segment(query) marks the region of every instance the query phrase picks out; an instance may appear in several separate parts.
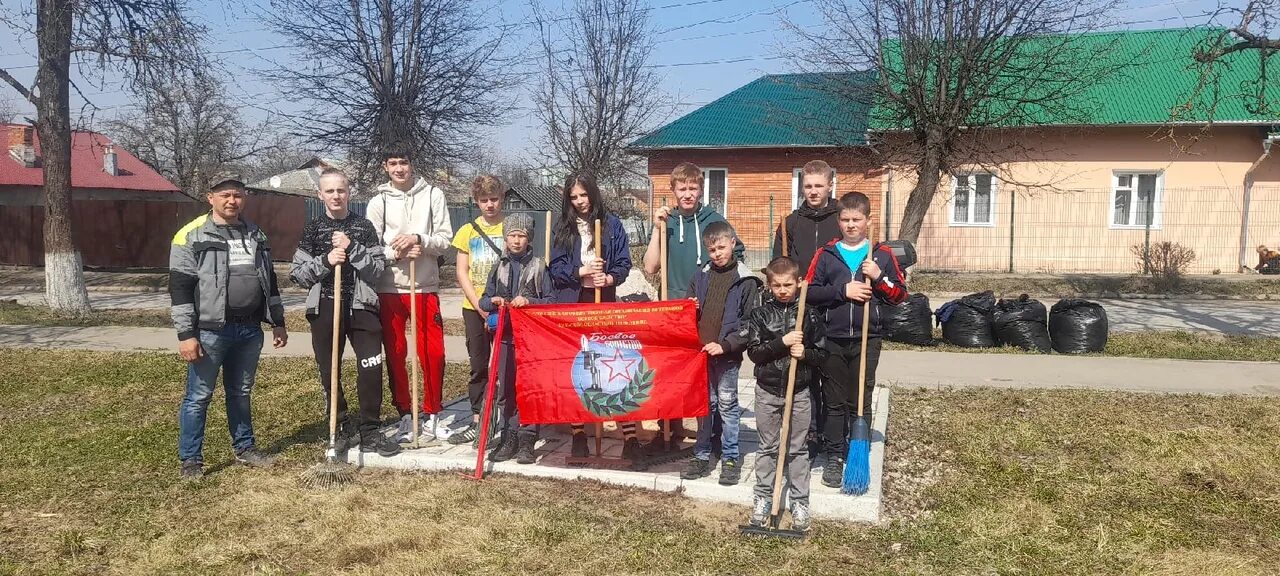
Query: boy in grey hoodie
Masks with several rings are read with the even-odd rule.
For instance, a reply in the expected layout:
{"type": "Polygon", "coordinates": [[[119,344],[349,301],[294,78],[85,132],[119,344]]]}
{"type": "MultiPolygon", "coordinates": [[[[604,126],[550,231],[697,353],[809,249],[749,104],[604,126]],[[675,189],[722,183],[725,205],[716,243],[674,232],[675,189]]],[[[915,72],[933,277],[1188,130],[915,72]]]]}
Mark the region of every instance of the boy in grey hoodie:
{"type": "Polygon", "coordinates": [[[384,166],[390,181],[377,187],[378,193],[368,204],[366,215],[378,232],[386,259],[386,268],[374,287],[378,295],[392,403],[401,416],[397,437],[401,442],[408,442],[412,433],[412,410],[419,410],[423,415],[420,434],[428,439],[448,437],[447,427],[437,421],[436,414],[441,411],[444,359],[443,324],[438,296],[439,274],[437,258],[448,251],[453,233],[443,192],[414,174],[410,157],[406,151],[390,151],[384,155],[384,166]],[[422,406],[412,407],[406,364],[407,348],[405,330],[410,318],[410,287],[416,287],[418,330],[415,334],[417,357],[422,369],[423,389],[422,406]],[[409,276],[412,261],[414,276],[409,276]]]}

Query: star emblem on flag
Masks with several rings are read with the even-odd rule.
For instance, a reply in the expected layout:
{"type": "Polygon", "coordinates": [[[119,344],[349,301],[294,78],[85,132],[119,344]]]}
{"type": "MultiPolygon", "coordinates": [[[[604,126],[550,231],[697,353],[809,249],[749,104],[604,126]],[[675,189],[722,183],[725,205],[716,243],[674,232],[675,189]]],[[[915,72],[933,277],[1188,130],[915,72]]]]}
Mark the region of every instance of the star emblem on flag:
{"type": "Polygon", "coordinates": [[[614,347],[615,353],[612,358],[600,361],[603,366],[609,370],[609,375],[606,382],[611,382],[616,378],[620,377],[629,382],[631,378],[632,367],[636,364],[638,360],[625,358],[622,355],[620,349],[614,347]]]}

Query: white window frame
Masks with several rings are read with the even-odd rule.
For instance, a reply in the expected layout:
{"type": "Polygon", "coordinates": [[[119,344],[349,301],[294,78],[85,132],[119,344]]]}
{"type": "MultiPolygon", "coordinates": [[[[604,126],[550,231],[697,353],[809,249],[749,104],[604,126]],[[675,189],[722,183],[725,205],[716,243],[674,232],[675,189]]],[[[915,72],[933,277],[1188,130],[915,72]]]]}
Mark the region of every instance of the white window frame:
{"type": "Polygon", "coordinates": [[[709,206],[710,173],[713,171],[723,171],[725,176],[724,204],[722,208],[723,212],[722,216],[727,216],[729,201],[729,172],[727,168],[721,167],[706,167],[702,169],[702,205],[709,206]]]}
{"type": "Polygon", "coordinates": [[[995,227],[998,217],[997,208],[999,204],[997,200],[999,181],[997,175],[986,172],[967,172],[954,174],[951,179],[951,196],[947,204],[948,222],[951,227],[995,227]],[[973,222],[976,203],[974,201],[975,196],[974,189],[969,190],[970,195],[967,215],[968,221],[955,221],[955,201],[958,189],[958,183],[959,177],[970,178],[985,175],[991,177],[989,218],[989,222],[973,222]]]}
{"type": "Polygon", "coordinates": [[[1112,173],[1107,215],[1108,229],[1119,230],[1144,230],[1149,227],[1144,224],[1135,224],[1138,207],[1137,196],[1137,180],[1140,175],[1155,175],[1155,181],[1152,205],[1152,221],[1149,229],[1156,230],[1162,229],[1164,170],[1116,170],[1112,173]],[[1115,224],[1115,205],[1118,192],[1123,189],[1130,191],[1129,220],[1130,224],[1115,224]],[[1130,176],[1132,179],[1128,188],[1121,187],[1119,183],[1122,176],[1130,176]]]}
{"type": "MultiPolygon", "coordinates": [[[[794,168],[792,174],[791,210],[797,209],[800,205],[802,196],[803,196],[801,189],[803,172],[803,168],[794,168]]],[[[838,178],[838,171],[833,166],[832,171],[832,184],[830,194],[831,198],[837,198],[838,178]]]]}

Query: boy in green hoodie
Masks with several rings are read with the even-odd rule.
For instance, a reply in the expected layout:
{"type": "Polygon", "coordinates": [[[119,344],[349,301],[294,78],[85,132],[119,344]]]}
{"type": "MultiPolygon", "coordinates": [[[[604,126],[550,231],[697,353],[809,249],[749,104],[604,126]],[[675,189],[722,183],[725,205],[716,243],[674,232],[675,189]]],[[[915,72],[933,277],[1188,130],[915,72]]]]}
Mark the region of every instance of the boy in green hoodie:
{"type": "MultiPolygon", "coordinates": [[[[665,267],[668,280],[668,299],[683,299],[694,273],[710,260],[701,243],[701,231],[714,222],[728,222],[725,218],[713,209],[704,205],[702,192],[703,174],[701,169],[693,163],[686,162],[678,165],[672,172],[670,183],[671,190],[676,202],[675,210],[668,206],[661,206],[654,214],[654,230],[643,258],[643,269],[648,274],[655,274],[665,267]],[[666,234],[668,251],[667,262],[661,262],[659,239],[660,234],[666,234]]],[[[741,261],[746,247],[737,239],[732,253],[735,261],[741,261]]]]}

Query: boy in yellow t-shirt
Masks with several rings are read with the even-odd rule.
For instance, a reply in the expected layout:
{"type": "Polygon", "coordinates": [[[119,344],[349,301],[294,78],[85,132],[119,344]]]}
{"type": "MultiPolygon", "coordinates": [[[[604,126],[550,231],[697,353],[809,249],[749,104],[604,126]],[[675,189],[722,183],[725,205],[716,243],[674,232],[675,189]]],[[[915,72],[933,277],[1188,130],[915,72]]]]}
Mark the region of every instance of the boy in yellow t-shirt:
{"type": "Polygon", "coordinates": [[[473,198],[482,214],[472,222],[459,226],[451,244],[457,249],[456,273],[459,285],[464,293],[463,315],[470,366],[468,396],[472,411],[472,420],[466,428],[449,436],[448,443],[457,445],[474,441],[477,437],[477,424],[488,377],[491,337],[487,330],[487,313],[482,310],[479,301],[491,270],[499,261],[504,240],[502,207],[506,190],[498,178],[489,175],[476,176],[471,188],[473,198]]]}

